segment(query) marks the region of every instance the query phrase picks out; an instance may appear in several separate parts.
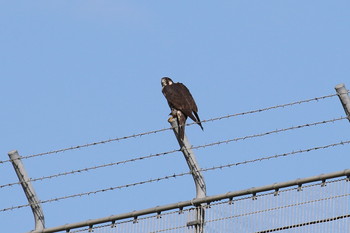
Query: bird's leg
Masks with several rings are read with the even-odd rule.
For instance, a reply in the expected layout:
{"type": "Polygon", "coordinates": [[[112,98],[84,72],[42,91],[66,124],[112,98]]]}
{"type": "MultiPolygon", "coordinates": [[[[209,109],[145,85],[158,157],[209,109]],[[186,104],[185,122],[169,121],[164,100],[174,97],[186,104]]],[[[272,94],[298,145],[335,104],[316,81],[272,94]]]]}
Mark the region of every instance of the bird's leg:
{"type": "Polygon", "coordinates": [[[169,112],[170,118],[169,117],[168,122],[170,122],[174,120],[177,120],[177,114],[176,110],[172,108],[170,114],[169,112]]]}
{"type": "MultiPolygon", "coordinates": [[[[170,123],[174,121],[175,120],[177,120],[173,118],[175,117],[171,116],[168,118],[168,122],[170,123]]],[[[170,113],[170,115],[171,115],[171,114],[170,113]]]]}

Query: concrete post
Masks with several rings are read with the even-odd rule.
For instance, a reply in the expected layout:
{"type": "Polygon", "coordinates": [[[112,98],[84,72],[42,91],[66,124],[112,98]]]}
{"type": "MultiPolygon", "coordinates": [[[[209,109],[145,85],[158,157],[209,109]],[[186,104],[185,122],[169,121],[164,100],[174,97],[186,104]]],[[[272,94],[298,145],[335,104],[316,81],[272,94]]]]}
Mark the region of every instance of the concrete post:
{"type": "Polygon", "coordinates": [[[45,228],[45,224],[44,215],[40,204],[34,189],[31,183],[23,164],[17,151],[13,150],[8,153],[9,156],[11,160],[13,166],[21,184],[32,210],[34,216],[35,222],[35,231],[39,231],[44,229],[45,228]]]}
{"type": "Polygon", "coordinates": [[[335,86],[335,89],[338,95],[349,121],[350,123],[350,100],[347,89],[346,88],[344,84],[339,84],[335,86]]]}
{"type": "MultiPolygon", "coordinates": [[[[202,175],[201,170],[194,154],[191,148],[192,147],[188,140],[188,139],[185,133],[184,138],[185,139],[181,140],[178,134],[178,125],[177,120],[172,117],[168,120],[172,127],[179,144],[182,152],[185,158],[190,170],[194,180],[196,188],[196,198],[202,198],[206,197],[206,185],[204,179],[202,175]]],[[[196,220],[187,223],[187,227],[195,227],[197,233],[204,233],[205,210],[202,204],[197,206],[197,211],[196,220]]]]}

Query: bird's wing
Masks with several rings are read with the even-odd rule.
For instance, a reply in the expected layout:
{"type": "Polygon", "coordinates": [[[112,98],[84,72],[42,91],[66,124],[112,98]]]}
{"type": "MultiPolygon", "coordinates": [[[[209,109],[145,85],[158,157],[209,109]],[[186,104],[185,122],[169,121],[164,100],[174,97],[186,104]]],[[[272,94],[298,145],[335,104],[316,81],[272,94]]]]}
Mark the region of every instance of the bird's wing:
{"type": "Polygon", "coordinates": [[[186,86],[181,83],[175,83],[171,85],[169,85],[164,87],[162,91],[167,100],[170,107],[180,111],[184,114],[184,122],[188,116],[189,117],[195,122],[203,129],[202,125],[199,118],[198,113],[197,115],[198,110],[197,106],[190,92],[186,86]]]}
{"type": "Polygon", "coordinates": [[[197,112],[198,110],[197,106],[191,94],[187,88],[186,86],[181,83],[174,83],[174,84],[166,86],[163,89],[163,93],[165,96],[170,106],[181,111],[188,116],[192,114],[192,110],[193,111],[197,112]]]}

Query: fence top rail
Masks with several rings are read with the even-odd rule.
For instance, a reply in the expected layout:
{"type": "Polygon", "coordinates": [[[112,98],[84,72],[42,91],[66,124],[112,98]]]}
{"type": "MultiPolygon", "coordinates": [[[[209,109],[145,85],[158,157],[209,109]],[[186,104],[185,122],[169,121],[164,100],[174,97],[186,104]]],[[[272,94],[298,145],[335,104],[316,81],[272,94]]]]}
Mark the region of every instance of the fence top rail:
{"type": "Polygon", "coordinates": [[[232,198],[248,195],[255,195],[262,192],[280,190],[278,189],[294,186],[301,186],[305,184],[320,181],[324,182],[326,180],[345,176],[349,178],[350,176],[350,169],[346,169],[346,170],[304,178],[294,180],[285,182],[276,183],[269,185],[258,187],[253,187],[253,188],[216,195],[175,203],[131,212],[122,214],[114,215],[106,217],[90,220],[74,223],[64,225],[45,229],[37,231],[32,231],[29,233],[51,233],[55,232],[64,231],[68,232],[72,229],[80,228],[85,227],[91,227],[95,225],[104,223],[109,222],[114,222],[118,220],[126,219],[131,218],[136,218],[140,216],[154,213],[158,214],[164,211],[175,209],[182,209],[185,207],[196,206],[225,199],[234,199],[232,198]]]}

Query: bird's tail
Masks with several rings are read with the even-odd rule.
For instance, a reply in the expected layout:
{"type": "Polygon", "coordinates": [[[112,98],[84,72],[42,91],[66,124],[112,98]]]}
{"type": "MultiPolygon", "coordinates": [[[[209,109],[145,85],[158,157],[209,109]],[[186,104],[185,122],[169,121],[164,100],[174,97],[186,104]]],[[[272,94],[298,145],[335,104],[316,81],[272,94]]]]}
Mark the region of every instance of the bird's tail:
{"type": "Polygon", "coordinates": [[[198,112],[193,111],[195,112],[193,112],[196,118],[194,121],[200,126],[202,130],[204,130],[199,117],[197,113],[198,112]]]}

